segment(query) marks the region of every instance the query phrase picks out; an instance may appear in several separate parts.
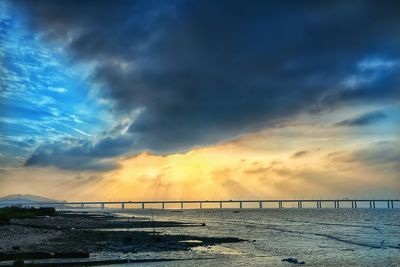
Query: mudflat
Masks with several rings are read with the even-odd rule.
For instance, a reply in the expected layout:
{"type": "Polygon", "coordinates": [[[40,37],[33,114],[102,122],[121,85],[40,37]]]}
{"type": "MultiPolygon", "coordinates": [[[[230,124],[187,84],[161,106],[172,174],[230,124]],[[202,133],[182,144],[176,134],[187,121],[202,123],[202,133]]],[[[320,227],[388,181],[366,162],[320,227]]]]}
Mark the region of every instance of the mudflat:
{"type": "Polygon", "coordinates": [[[11,219],[8,225],[0,225],[0,261],[24,260],[29,259],[79,258],[90,257],[90,253],[101,252],[116,252],[129,253],[153,251],[161,252],[165,251],[188,250],[196,246],[209,246],[224,243],[240,242],[242,239],[231,237],[209,237],[165,234],[158,229],[168,227],[206,227],[206,224],[186,223],[167,221],[155,221],[144,218],[125,218],[106,213],[58,212],[55,216],[45,216],[23,219],[11,219]]]}

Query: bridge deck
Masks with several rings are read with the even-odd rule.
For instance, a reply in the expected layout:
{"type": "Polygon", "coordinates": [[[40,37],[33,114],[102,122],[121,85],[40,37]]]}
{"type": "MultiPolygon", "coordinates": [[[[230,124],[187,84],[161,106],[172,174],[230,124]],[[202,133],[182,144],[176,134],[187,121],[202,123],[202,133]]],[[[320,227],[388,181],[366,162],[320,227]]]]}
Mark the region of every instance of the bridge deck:
{"type": "MultiPolygon", "coordinates": [[[[79,201],[57,202],[39,202],[19,203],[19,205],[26,206],[52,206],[61,207],[78,205],[81,207],[98,205],[102,208],[104,208],[108,205],[121,205],[122,210],[129,205],[138,205],[143,209],[151,205],[160,205],[160,209],[166,209],[168,204],[179,204],[182,210],[186,204],[197,204],[199,209],[204,208],[204,204],[217,204],[217,208],[222,208],[228,204],[238,204],[237,208],[244,208],[243,203],[255,203],[260,208],[268,208],[263,204],[272,203],[276,204],[278,208],[284,208],[284,204],[291,203],[297,204],[297,208],[303,208],[304,204],[311,203],[316,205],[313,207],[320,208],[327,207],[328,203],[334,208],[340,208],[341,204],[347,203],[347,204],[351,203],[351,208],[359,208],[359,203],[368,203],[370,208],[376,208],[376,203],[386,203],[385,208],[400,208],[400,199],[276,199],[278,200],[265,199],[261,200],[176,200],[154,201],[79,201]]],[[[13,205],[13,203],[1,202],[1,206],[13,205]]],[[[192,209],[197,207],[189,207],[192,209]]]]}

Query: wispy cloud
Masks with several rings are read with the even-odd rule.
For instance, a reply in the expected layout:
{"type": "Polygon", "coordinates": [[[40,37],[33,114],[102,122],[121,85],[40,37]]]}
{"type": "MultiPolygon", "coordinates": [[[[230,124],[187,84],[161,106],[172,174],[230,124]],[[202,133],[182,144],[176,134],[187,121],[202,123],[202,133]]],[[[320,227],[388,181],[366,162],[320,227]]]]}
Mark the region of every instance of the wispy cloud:
{"type": "Polygon", "coordinates": [[[379,110],[377,111],[373,111],[362,114],[356,115],[343,120],[335,123],[336,126],[365,126],[373,124],[383,120],[387,119],[388,117],[385,112],[379,110]]]}
{"type": "Polygon", "coordinates": [[[302,151],[298,151],[294,153],[291,157],[294,158],[300,158],[306,156],[309,152],[306,150],[300,150],[302,151]]]}
{"type": "Polygon", "coordinates": [[[400,62],[399,60],[387,60],[379,58],[368,58],[358,63],[357,66],[359,70],[364,71],[378,70],[387,69],[391,69],[391,68],[399,66],[400,62]]]}

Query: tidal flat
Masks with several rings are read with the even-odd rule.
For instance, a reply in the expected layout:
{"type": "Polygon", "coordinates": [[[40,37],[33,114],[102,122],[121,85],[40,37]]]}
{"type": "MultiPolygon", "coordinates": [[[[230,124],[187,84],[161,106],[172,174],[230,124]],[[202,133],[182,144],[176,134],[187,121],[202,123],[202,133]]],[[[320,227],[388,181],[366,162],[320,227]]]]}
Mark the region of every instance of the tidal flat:
{"type": "MultiPolygon", "coordinates": [[[[232,243],[245,241],[234,237],[217,237],[189,235],[173,235],[164,233],[159,230],[174,227],[206,227],[205,223],[194,223],[152,220],[151,218],[134,216],[124,217],[105,212],[59,212],[53,216],[43,216],[21,219],[10,219],[8,223],[0,226],[0,265],[9,266],[22,263],[26,266],[42,266],[50,263],[42,261],[51,259],[52,266],[76,265],[98,265],[116,263],[135,262],[136,258],[126,259],[121,258],[102,260],[90,258],[92,254],[130,253],[135,253],[179,251],[186,251],[198,246],[211,246],[223,243],[232,243]],[[73,259],[81,259],[77,261],[73,259]]],[[[172,258],[153,258],[145,259],[141,258],[139,262],[152,261],[172,261],[172,258]]]]}

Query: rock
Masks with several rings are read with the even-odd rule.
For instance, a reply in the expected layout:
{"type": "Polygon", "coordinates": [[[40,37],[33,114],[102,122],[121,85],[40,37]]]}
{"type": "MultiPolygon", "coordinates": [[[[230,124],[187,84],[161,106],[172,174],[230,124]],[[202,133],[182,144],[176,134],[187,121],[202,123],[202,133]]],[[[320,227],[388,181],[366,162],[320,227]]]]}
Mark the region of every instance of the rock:
{"type": "Polygon", "coordinates": [[[285,262],[285,261],[289,263],[297,264],[301,264],[302,265],[306,263],[303,261],[299,261],[298,259],[291,257],[287,258],[285,258],[280,261],[284,262],[285,262]]]}
{"type": "Polygon", "coordinates": [[[80,251],[76,251],[74,252],[59,252],[55,253],[45,252],[26,252],[4,253],[0,253],[0,261],[16,260],[33,259],[42,259],[63,258],[89,258],[89,253],[80,251]]]}
{"type": "Polygon", "coordinates": [[[157,235],[153,235],[155,236],[152,236],[152,241],[157,242],[158,242],[162,241],[161,237],[157,235]]]}
{"type": "Polygon", "coordinates": [[[18,260],[14,261],[14,262],[12,266],[18,267],[22,267],[26,265],[25,264],[23,260],[18,260]]]}
{"type": "Polygon", "coordinates": [[[123,239],[123,243],[126,243],[127,244],[132,242],[132,238],[130,237],[124,237],[123,239]]]}
{"type": "Polygon", "coordinates": [[[53,254],[53,258],[89,258],[89,254],[88,252],[80,251],[77,251],[73,252],[57,252],[53,254]]]}
{"type": "Polygon", "coordinates": [[[4,218],[0,219],[0,225],[9,225],[10,223],[10,219],[6,218],[2,219],[4,218]]]}
{"type": "Polygon", "coordinates": [[[0,253],[0,260],[6,261],[9,260],[13,260],[32,259],[50,259],[52,256],[52,254],[48,252],[16,252],[14,253],[0,253]]]}

